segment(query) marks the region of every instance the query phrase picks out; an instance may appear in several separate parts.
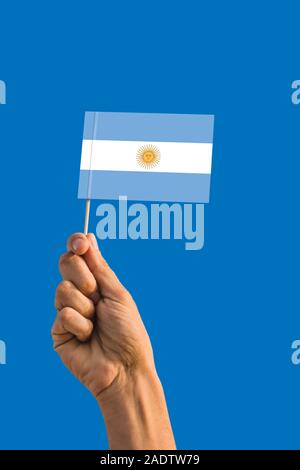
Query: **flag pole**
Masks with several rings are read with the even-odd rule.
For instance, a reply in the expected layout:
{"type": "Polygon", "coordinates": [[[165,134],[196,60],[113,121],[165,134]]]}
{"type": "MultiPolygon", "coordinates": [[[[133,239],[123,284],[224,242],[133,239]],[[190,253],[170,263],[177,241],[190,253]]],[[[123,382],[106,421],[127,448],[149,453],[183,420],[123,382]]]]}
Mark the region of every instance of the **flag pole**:
{"type": "Polygon", "coordinates": [[[89,222],[90,206],[90,199],[86,199],[86,208],[85,213],[84,230],[84,234],[87,235],[88,231],[89,222]]]}

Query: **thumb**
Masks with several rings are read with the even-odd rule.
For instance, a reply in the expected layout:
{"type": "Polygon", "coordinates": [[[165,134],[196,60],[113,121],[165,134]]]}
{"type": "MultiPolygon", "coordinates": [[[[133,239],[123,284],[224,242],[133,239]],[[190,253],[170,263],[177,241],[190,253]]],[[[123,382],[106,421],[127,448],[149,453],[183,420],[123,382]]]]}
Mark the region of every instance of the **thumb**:
{"type": "Polygon", "coordinates": [[[88,250],[84,252],[83,257],[87,264],[90,270],[94,276],[98,284],[101,293],[103,297],[110,298],[117,301],[122,301],[126,295],[128,295],[127,291],[121,283],[114,272],[109,266],[103,257],[98,247],[96,238],[94,234],[90,233],[86,237],[89,242],[89,246],[88,250]]]}
{"type": "Polygon", "coordinates": [[[70,237],[67,242],[67,247],[68,251],[72,251],[75,254],[79,255],[83,255],[89,249],[90,245],[90,243],[85,234],[77,232],[79,233],[75,233],[71,236],[70,237]]]}

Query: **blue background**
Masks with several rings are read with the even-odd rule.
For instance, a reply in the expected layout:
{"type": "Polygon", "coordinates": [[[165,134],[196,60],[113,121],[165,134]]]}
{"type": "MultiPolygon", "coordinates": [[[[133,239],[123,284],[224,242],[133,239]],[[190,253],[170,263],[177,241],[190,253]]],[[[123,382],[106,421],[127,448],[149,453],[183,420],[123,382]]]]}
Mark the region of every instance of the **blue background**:
{"type": "MultiPolygon", "coordinates": [[[[54,317],[53,296],[59,278],[57,261],[69,234],[82,228],[85,202],[76,200],[84,110],[193,113],[210,113],[216,116],[211,202],[206,208],[206,241],[203,251],[187,252],[181,241],[106,241],[101,243],[104,254],[136,299],[153,342],[158,370],[164,385],[178,448],[300,448],[299,429],[300,369],[291,364],[291,342],[300,336],[299,309],[299,137],[300,108],[291,104],[291,82],[299,78],[299,4],[288,2],[283,6],[259,2],[121,2],[12,2],[1,3],[0,54],[0,78],[7,83],[7,106],[0,106],[1,206],[1,290],[0,336],[7,343],[8,365],[0,367],[0,448],[107,448],[105,429],[96,403],[86,390],[67,372],[52,349],[50,329],[54,317]]],[[[96,200],[92,207],[91,230],[96,228],[96,200]]]]}

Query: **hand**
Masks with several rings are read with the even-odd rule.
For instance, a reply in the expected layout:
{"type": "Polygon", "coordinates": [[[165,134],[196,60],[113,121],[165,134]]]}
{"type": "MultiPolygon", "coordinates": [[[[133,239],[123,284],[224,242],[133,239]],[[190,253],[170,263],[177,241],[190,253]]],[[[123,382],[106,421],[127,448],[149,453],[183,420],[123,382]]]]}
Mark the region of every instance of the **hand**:
{"type": "Polygon", "coordinates": [[[92,393],[96,398],[100,398],[101,393],[115,382],[123,380],[125,375],[136,370],[155,370],[150,341],[136,306],[129,292],[124,288],[103,258],[98,248],[96,239],[92,233],[86,236],[79,234],[74,234],[68,241],[68,252],[61,256],[59,265],[63,280],[59,285],[56,292],[55,305],[58,312],[52,331],[54,343],[54,348],[59,354],[63,362],[70,370],[92,393]]]}
{"type": "Polygon", "coordinates": [[[57,316],[52,329],[54,348],[70,371],[86,386],[97,399],[105,420],[111,449],[175,449],[175,444],[162,387],[156,372],[151,344],[137,308],[131,296],[102,257],[95,238],[92,234],[85,235],[78,233],[70,237],[67,245],[69,251],[61,257],[59,265],[63,280],[59,285],[56,292],[55,303],[57,310],[57,316]]]}

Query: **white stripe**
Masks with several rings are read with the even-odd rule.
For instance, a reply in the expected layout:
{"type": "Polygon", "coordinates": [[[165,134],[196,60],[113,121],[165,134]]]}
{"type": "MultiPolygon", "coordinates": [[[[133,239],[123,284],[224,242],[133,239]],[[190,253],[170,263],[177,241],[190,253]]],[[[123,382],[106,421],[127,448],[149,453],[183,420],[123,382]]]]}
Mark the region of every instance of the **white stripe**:
{"type": "Polygon", "coordinates": [[[212,144],[208,143],[192,143],[160,142],[126,141],[98,140],[83,140],[82,147],[81,166],[81,170],[129,171],[144,172],[192,173],[211,174],[212,144]],[[137,152],[143,145],[152,145],[158,148],[160,153],[160,160],[157,166],[150,169],[146,169],[140,166],[137,161],[137,152]]]}

